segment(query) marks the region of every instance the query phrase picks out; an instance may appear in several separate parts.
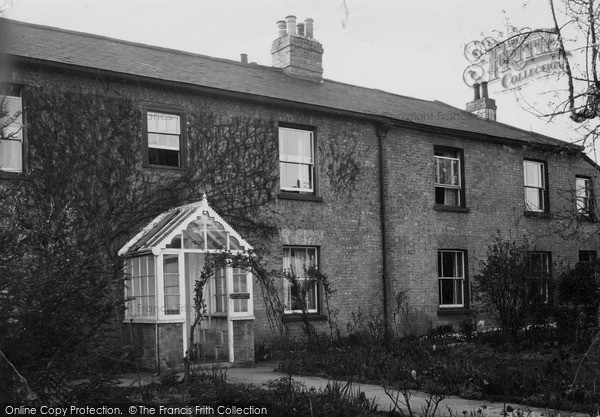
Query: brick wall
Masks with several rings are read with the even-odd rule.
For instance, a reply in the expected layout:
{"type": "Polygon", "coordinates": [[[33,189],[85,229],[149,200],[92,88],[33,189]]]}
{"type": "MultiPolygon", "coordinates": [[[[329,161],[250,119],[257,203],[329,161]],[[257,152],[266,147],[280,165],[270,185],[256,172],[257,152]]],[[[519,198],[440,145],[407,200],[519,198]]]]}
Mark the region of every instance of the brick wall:
{"type": "MultiPolygon", "coordinates": [[[[468,251],[468,277],[476,274],[479,260],[484,259],[487,245],[498,235],[512,237],[528,234],[540,250],[552,251],[554,261],[560,258],[576,262],[578,249],[598,249],[598,240],[564,241],[555,233],[549,233],[557,224],[552,219],[524,217],[523,157],[534,157],[548,161],[551,208],[557,207],[578,173],[596,177],[597,171],[584,161],[564,154],[546,154],[522,147],[487,143],[392,127],[384,142],[386,219],[389,272],[392,291],[405,290],[409,296],[411,328],[418,332],[425,332],[430,326],[446,322],[458,323],[464,315],[442,316],[438,314],[437,249],[463,249],[468,251]],[[467,212],[434,211],[433,145],[451,146],[463,150],[467,212]]],[[[294,109],[222,97],[196,90],[72,76],[22,70],[4,74],[4,78],[17,83],[36,85],[48,83],[67,89],[80,89],[106,95],[125,96],[144,102],[181,106],[186,111],[211,111],[224,118],[240,116],[258,117],[272,122],[273,140],[277,140],[278,123],[291,123],[314,130],[317,145],[316,162],[316,180],[322,201],[304,201],[275,198],[260,209],[260,216],[276,226],[278,233],[269,239],[248,238],[253,246],[267,248],[273,269],[282,268],[283,246],[307,245],[319,247],[319,269],[329,277],[335,292],[330,299],[332,309],[337,311],[337,324],[343,332],[359,310],[367,314],[383,309],[381,222],[380,214],[379,151],[375,128],[370,122],[322,112],[294,109]]],[[[181,325],[166,325],[160,329],[160,352],[169,352],[163,366],[172,366],[181,361],[181,325]]],[[[272,337],[259,285],[255,282],[254,291],[255,325],[255,341],[272,337]]],[[[143,325],[135,336],[146,346],[152,338],[151,330],[143,325]]],[[[178,174],[162,170],[147,170],[158,178],[178,174]]],[[[316,329],[328,331],[328,322],[322,318],[314,322],[316,329]]],[[[300,335],[298,321],[289,321],[288,325],[293,335],[300,335]]],[[[278,155],[272,155],[273,170],[277,176],[278,155]]],[[[589,235],[592,224],[582,224],[582,232],[589,235]]],[[[140,352],[142,357],[152,357],[151,347],[140,352]]],[[[200,190],[184,190],[191,195],[200,190]]]]}
{"type": "MultiPolygon", "coordinates": [[[[422,333],[430,327],[444,323],[452,323],[456,329],[460,321],[465,318],[465,314],[441,315],[450,311],[438,309],[437,249],[459,249],[467,251],[468,278],[477,274],[480,261],[485,259],[488,245],[498,236],[512,239],[527,236],[535,250],[552,252],[552,261],[577,262],[579,249],[600,249],[598,238],[587,239],[596,229],[589,221],[575,222],[580,235],[578,240],[565,240],[557,231],[565,225],[557,218],[524,216],[523,158],[532,158],[547,161],[551,213],[554,217],[568,206],[572,213],[572,192],[576,175],[597,176],[598,172],[593,166],[579,157],[559,152],[546,152],[526,147],[495,144],[406,130],[392,129],[385,142],[388,207],[388,247],[391,260],[390,272],[393,289],[407,291],[412,329],[422,333]],[[435,145],[462,149],[464,153],[464,181],[467,212],[435,211],[434,183],[435,179],[433,149],[435,145]]],[[[567,231],[574,232],[571,224],[567,231]]]]}

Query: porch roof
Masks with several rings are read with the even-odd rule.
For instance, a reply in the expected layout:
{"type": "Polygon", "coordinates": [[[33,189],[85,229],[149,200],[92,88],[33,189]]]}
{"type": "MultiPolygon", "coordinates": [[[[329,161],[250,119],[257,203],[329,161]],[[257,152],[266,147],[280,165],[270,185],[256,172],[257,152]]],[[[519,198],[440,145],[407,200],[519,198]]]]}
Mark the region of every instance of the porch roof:
{"type": "Polygon", "coordinates": [[[207,250],[223,251],[228,249],[235,250],[241,250],[252,249],[251,245],[236,232],[208,203],[206,194],[201,201],[192,203],[174,208],[160,214],[119,250],[119,256],[132,256],[139,253],[144,253],[167,248],[174,238],[186,230],[191,223],[201,218],[210,219],[212,225],[218,229],[205,230],[204,245],[207,250]],[[220,239],[211,233],[226,237],[220,239]],[[211,239],[211,246],[206,242],[211,239]],[[224,245],[222,239],[227,239],[224,245]]]}

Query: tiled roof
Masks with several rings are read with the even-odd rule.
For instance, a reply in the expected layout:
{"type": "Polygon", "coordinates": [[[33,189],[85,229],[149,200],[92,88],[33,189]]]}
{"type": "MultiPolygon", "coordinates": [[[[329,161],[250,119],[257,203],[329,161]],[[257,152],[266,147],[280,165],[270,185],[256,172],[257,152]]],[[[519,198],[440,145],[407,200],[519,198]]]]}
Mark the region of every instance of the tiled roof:
{"type": "Polygon", "coordinates": [[[562,141],[500,123],[480,119],[465,111],[438,101],[428,101],[394,94],[378,90],[346,84],[325,79],[321,84],[286,76],[281,69],[253,64],[244,64],[237,62],[88,34],[9,20],[0,18],[0,53],[82,67],[169,81],[290,102],[371,116],[376,116],[431,128],[446,129],[507,139],[563,146],[574,146],[562,141]]]}

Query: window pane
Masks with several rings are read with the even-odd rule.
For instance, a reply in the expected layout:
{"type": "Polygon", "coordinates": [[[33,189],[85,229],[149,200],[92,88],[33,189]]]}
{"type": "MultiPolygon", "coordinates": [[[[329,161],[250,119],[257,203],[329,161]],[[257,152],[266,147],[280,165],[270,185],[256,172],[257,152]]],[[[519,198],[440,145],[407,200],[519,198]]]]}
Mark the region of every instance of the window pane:
{"type": "Polygon", "coordinates": [[[222,313],[227,312],[226,287],[226,273],[225,269],[221,269],[216,272],[214,277],[215,297],[215,307],[214,312],[218,313],[222,313]]]}
{"type": "Polygon", "coordinates": [[[460,164],[458,160],[445,158],[437,158],[437,183],[440,184],[452,186],[460,186],[460,164]]]}
{"type": "Polygon", "coordinates": [[[12,140],[0,139],[0,169],[7,171],[22,172],[22,142],[19,140],[12,140]]]}
{"type": "Polygon", "coordinates": [[[536,211],[543,211],[544,207],[543,203],[544,193],[544,189],[534,188],[525,188],[525,192],[526,206],[527,210],[536,211]]]}
{"type": "Polygon", "coordinates": [[[183,233],[184,243],[184,249],[205,249],[204,228],[204,222],[200,223],[199,221],[191,222],[183,233]]]}
{"type": "Polygon", "coordinates": [[[207,241],[207,249],[226,249],[227,241],[227,234],[225,230],[223,225],[211,218],[206,215],[207,241]]]}
{"type": "Polygon", "coordinates": [[[456,188],[452,188],[436,187],[435,190],[435,194],[436,204],[449,205],[457,206],[460,205],[460,190],[456,188]]]}
{"type": "Polygon", "coordinates": [[[0,136],[0,137],[13,139],[21,142],[23,137],[22,132],[22,102],[20,97],[10,96],[4,96],[6,107],[6,116],[0,119],[0,125],[4,126],[9,120],[14,119],[11,123],[4,127],[4,131],[0,136]],[[18,117],[14,116],[18,114],[18,117]]]}
{"type": "Polygon", "coordinates": [[[283,161],[280,165],[280,175],[281,187],[285,189],[312,189],[312,165],[288,163],[283,161]]]}
{"type": "Polygon", "coordinates": [[[454,304],[454,281],[450,279],[441,279],[440,282],[440,305],[450,305],[454,304]]]}
{"type": "Polygon", "coordinates": [[[148,132],[166,133],[175,134],[180,134],[180,115],[162,113],[152,112],[147,113],[148,128],[148,132]]]}
{"type": "Polygon", "coordinates": [[[455,252],[442,252],[442,272],[441,277],[455,277],[455,252]]]}
{"type": "Polygon", "coordinates": [[[150,147],[148,150],[149,164],[176,167],[180,166],[180,160],[179,155],[180,155],[179,151],[175,150],[162,149],[158,148],[154,148],[150,147]]]}
{"type": "Polygon", "coordinates": [[[531,161],[524,161],[524,169],[525,185],[535,187],[544,187],[543,176],[543,163],[531,161]]]}
{"type": "Polygon", "coordinates": [[[179,314],[179,270],[178,255],[163,255],[163,275],[164,283],[165,305],[165,314],[179,314]]]}
{"type": "Polygon", "coordinates": [[[238,299],[234,300],[234,312],[248,312],[248,300],[246,299],[238,299]]]}

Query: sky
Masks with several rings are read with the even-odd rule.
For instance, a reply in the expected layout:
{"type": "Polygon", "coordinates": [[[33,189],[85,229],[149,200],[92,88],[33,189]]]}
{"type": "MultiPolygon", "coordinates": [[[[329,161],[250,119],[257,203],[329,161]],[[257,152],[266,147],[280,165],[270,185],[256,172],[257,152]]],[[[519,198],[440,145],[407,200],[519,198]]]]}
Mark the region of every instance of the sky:
{"type": "MultiPolygon", "coordinates": [[[[464,55],[465,44],[491,35],[499,40],[508,23],[518,27],[545,28],[553,26],[547,0],[301,0],[94,0],[12,0],[12,5],[2,15],[6,18],[187,51],[220,58],[239,60],[241,52],[248,54],[249,61],[271,66],[271,42],[276,38],[276,22],[294,14],[300,22],[309,17],[314,19],[314,37],[322,43],[324,50],[323,62],[324,78],[430,100],[438,100],[460,108],[473,98],[473,90],[463,82],[463,72],[469,64],[464,55]]],[[[577,138],[566,116],[557,117],[552,123],[531,113],[531,105],[543,113],[548,110],[549,93],[566,86],[566,80],[553,77],[531,81],[517,93],[504,87],[498,82],[489,83],[490,96],[496,100],[498,121],[572,142],[577,138]]]]}

